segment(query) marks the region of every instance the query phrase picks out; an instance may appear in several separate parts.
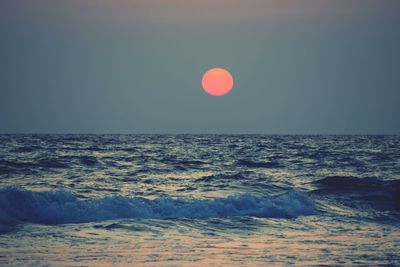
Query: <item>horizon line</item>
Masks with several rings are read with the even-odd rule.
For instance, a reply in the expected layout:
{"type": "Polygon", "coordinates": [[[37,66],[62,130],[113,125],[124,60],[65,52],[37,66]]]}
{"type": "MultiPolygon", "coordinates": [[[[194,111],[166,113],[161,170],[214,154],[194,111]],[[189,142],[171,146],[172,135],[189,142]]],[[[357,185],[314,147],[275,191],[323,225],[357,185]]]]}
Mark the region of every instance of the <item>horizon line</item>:
{"type": "Polygon", "coordinates": [[[169,132],[159,133],[142,132],[134,133],[92,133],[88,132],[82,133],[77,133],[69,132],[67,133],[55,132],[0,132],[0,135],[173,135],[177,136],[182,135],[238,135],[236,136],[242,135],[246,135],[251,136],[249,135],[272,136],[399,136],[400,133],[191,133],[187,132],[179,133],[167,133],[169,132]]]}

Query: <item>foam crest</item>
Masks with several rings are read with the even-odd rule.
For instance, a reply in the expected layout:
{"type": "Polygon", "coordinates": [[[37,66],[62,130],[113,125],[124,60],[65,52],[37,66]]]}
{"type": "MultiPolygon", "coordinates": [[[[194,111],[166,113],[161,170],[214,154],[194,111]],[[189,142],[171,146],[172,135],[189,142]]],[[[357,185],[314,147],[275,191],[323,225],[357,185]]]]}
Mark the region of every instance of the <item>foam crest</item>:
{"type": "Polygon", "coordinates": [[[158,219],[181,218],[210,218],[240,216],[250,216],[268,218],[290,218],[305,215],[311,215],[316,213],[315,206],[305,193],[293,190],[284,195],[276,197],[261,197],[247,194],[209,200],[199,199],[160,198],[153,200],[121,196],[113,196],[91,200],[82,200],[65,191],[58,191],[36,192],[12,188],[0,189],[0,224],[10,221],[29,222],[49,224],[79,223],[124,218],[154,218],[158,219]]]}

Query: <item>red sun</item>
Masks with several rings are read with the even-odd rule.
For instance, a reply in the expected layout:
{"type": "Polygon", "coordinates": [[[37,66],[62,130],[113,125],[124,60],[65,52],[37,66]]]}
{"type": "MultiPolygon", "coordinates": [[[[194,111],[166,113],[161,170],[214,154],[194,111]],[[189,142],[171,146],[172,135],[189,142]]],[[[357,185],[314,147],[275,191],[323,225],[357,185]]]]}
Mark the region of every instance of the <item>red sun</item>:
{"type": "Polygon", "coordinates": [[[213,96],[222,96],[228,93],[232,90],[234,82],[233,79],[232,75],[226,70],[222,68],[212,68],[214,69],[210,69],[203,75],[202,80],[202,86],[205,92],[213,96]]]}

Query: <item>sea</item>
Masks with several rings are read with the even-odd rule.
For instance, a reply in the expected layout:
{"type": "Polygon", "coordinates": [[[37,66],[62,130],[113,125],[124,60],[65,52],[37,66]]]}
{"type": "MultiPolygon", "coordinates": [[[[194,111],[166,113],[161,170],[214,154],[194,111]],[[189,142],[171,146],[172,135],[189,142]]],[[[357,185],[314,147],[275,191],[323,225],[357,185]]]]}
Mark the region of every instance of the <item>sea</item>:
{"type": "Polygon", "coordinates": [[[292,266],[400,266],[400,136],[333,135],[61,135],[0,135],[0,266],[292,266]]]}

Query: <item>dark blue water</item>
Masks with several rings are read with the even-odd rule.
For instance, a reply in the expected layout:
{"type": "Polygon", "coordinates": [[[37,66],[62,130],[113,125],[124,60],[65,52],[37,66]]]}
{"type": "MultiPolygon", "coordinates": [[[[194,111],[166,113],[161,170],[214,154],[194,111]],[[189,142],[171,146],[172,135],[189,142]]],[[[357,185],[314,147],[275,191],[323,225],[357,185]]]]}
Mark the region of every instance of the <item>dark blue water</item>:
{"type": "Polygon", "coordinates": [[[273,136],[251,135],[0,135],[0,264],[18,265],[51,265],[58,261],[71,265],[110,265],[186,265],[190,266],[207,264],[232,266],[278,264],[377,265],[400,265],[400,232],[400,136],[273,136]]]}

